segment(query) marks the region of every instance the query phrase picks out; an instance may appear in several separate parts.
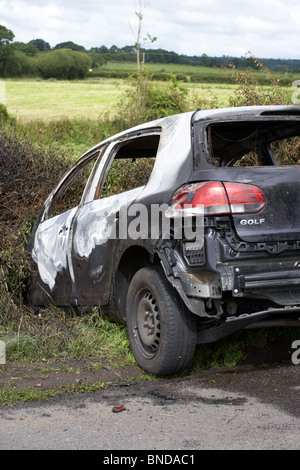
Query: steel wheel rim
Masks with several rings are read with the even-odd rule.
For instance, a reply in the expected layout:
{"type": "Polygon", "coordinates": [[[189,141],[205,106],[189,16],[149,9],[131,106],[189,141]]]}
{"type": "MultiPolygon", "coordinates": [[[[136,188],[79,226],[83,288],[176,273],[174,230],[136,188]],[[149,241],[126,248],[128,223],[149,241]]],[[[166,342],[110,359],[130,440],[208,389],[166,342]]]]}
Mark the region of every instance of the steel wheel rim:
{"type": "Polygon", "coordinates": [[[141,354],[146,358],[149,359],[153,358],[158,352],[160,341],[160,318],[159,309],[156,298],[149,289],[143,289],[138,294],[135,315],[135,321],[134,334],[136,342],[141,354]]]}

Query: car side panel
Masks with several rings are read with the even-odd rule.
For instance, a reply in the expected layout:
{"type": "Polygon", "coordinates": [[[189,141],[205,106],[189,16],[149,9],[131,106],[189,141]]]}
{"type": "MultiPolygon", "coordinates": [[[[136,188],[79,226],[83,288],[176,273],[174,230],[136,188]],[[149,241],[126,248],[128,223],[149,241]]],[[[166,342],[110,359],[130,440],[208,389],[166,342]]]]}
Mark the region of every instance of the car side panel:
{"type": "Polygon", "coordinates": [[[70,303],[71,297],[70,293],[72,289],[68,257],[69,238],[73,219],[77,209],[75,208],[62,214],[44,221],[38,225],[34,236],[32,252],[32,256],[33,260],[36,264],[37,269],[34,270],[33,281],[31,284],[30,295],[33,304],[40,305],[51,302],[58,304],[65,305],[70,303]]]}
{"type": "Polygon", "coordinates": [[[127,208],[129,204],[133,202],[142,191],[144,187],[140,187],[120,194],[93,201],[93,202],[86,204],[78,211],[74,224],[71,243],[71,251],[72,274],[74,282],[73,295],[73,303],[80,305],[104,305],[108,302],[110,293],[112,273],[116,255],[116,250],[121,229],[123,232],[123,238],[127,233],[127,208]],[[120,219],[120,213],[124,214],[120,221],[125,225],[120,229],[119,225],[120,219]]]}

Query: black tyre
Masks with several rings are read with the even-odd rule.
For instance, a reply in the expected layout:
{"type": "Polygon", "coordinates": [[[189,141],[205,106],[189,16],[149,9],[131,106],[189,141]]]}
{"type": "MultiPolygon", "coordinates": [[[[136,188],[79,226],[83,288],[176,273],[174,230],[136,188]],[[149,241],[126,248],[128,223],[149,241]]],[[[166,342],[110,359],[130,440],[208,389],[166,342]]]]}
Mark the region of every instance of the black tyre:
{"type": "Polygon", "coordinates": [[[137,362],[141,368],[150,373],[161,376],[166,375],[178,374],[187,368],[193,357],[197,341],[196,318],[185,306],[159,267],[146,267],[139,270],[134,276],[130,284],[127,297],[126,312],[127,329],[131,348],[137,362]]]}

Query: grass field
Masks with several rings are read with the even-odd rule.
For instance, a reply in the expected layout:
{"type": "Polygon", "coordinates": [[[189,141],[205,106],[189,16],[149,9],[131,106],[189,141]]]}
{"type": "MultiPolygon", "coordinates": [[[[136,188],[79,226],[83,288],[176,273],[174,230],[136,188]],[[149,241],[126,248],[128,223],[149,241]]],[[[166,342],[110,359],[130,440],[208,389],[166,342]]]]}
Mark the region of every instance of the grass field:
{"type": "MultiPolygon", "coordinates": [[[[48,121],[66,117],[70,118],[85,117],[97,119],[107,113],[110,116],[118,114],[118,103],[124,91],[128,86],[127,81],[120,79],[95,79],[79,81],[59,81],[53,80],[49,81],[27,80],[5,80],[6,98],[6,105],[9,113],[21,120],[41,120],[48,121]]],[[[210,100],[213,96],[217,99],[218,107],[226,107],[229,103],[229,98],[234,92],[236,85],[220,84],[183,84],[189,91],[200,98],[210,100]]]]}
{"type": "MultiPolygon", "coordinates": [[[[118,103],[124,91],[129,85],[126,80],[119,78],[104,78],[96,77],[83,80],[61,81],[54,79],[47,80],[31,79],[8,79],[3,81],[7,110],[13,115],[23,120],[40,120],[48,121],[66,117],[71,118],[86,117],[97,119],[105,114],[112,116],[118,114],[118,103]]],[[[228,106],[230,97],[236,88],[236,84],[228,82],[228,72],[221,71],[220,68],[209,68],[201,66],[197,66],[174,64],[145,64],[146,70],[150,72],[164,72],[168,74],[181,74],[191,77],[194,73],[204,78],[202,83],[192,83],[192,81],[187,81],[181,84],[202,100],[211,100],[213,96],[217,101],[218,107],[228,106]]],[[[108,62],[101,70],[107,71],[128,72],[132,73],[136,71],[136,62],[108,62]]],[[[278,73],[271,73],[275,79],[285,79],[289,83],[296,79],[300,79],[299,75],[286,75],[278,73]]],[[[252,69],[251,73],[256,77],[262,76],[262,71],[252,69]]],[[[157,82],[162,86],[164,82],[157,82]]]]}
{"type": "MultiPolygon", "coordinates": [[[[151,73],[160,72],[165,72],[171,74],[184,74],[189,75],[198,74],[202,75],[204,80],[205,80],[207,76],[214,77],[215,81],[219,81],[220,83],[224,80],[224,76],[225,72],[218,67],[213,67],[197,66],[181,64],[175,64],[145,63],[146,70],[151,73]]],[[[103,70],[115,71],[119,71],[134,72],[136,69],[136,64],[133,62],[109,62],[103,66],[103,70]]],[[[277,80],[287,75],[282,72],[272,72],[272,74],[277,80]]],[[[252,74],[257,77],[261,76],[261,71],[258,69],[251,69],[252,74]]],[[[290,72],[287,76],[292,80],[299,79],[299,74],[291,74],[290,72]]]]}
{"type": "MultiPolygon", "coordinates": [[[[14,80],[5,80],[6,98],[6,105],[9,113],[23,120],[50,120],[65,117],[73,118],[76,117],[88,117],[92,119],[96,119],[106,113],[113,115],[117,114],[118,110],[118,103],[124,91],[128,86],[127,81],[120,79],[89,79],[81,81],[33,80],[19,79],[14,80]]],[[[212,96],[216,97],[220,106],[227,106],[229,97],[235,89],[235,85],[221,84],[184,84],[185,87],[202,98],[210,99],[212,96]]]]}
{"type": "MultiPolygon", "coordinates": [[[[179,73],[186,74],[201,73],[204,75],[209,74],[219,75],[221,80],[222,73],[219,68],[210,68],[202,66],[197,66],[177,64],[147,63],[143,64],[149,72],[164,72],[172,74],[179,73]]],[[[134,72],[136,69],[136,62],[109,62],[102,67],[106,70],[119,71],[127,71],[134,72]]]]}
{"type": "Polygon", "coordinates": [[[127,84],[122,80],[110,80],[104,79],[77,81],[37,80],[15,80],[5,80],[6,104],[9,113],[23,120],[50,120],[65,117],[83,117],[97,118],[107,111],[111,113],[111,109],[116,109],[118,101],[127,84]]]}

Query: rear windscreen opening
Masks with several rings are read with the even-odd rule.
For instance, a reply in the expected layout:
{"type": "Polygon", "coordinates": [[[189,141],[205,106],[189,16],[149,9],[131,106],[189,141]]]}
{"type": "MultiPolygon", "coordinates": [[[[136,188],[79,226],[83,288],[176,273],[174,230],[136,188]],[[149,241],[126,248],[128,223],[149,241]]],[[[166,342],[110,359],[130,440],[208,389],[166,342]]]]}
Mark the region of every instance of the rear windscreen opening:
{"type": "Polygon", "coordinates": [[[210,163],[217,167],[228,166],[236,166],[241,167],[246,166],[289,165],[300,165],[300,121],[285,120],[281,121],[276,120],[272,121],[248,121],[211,124],[207,128],[207,146],[210,157],[210,163]]]}

